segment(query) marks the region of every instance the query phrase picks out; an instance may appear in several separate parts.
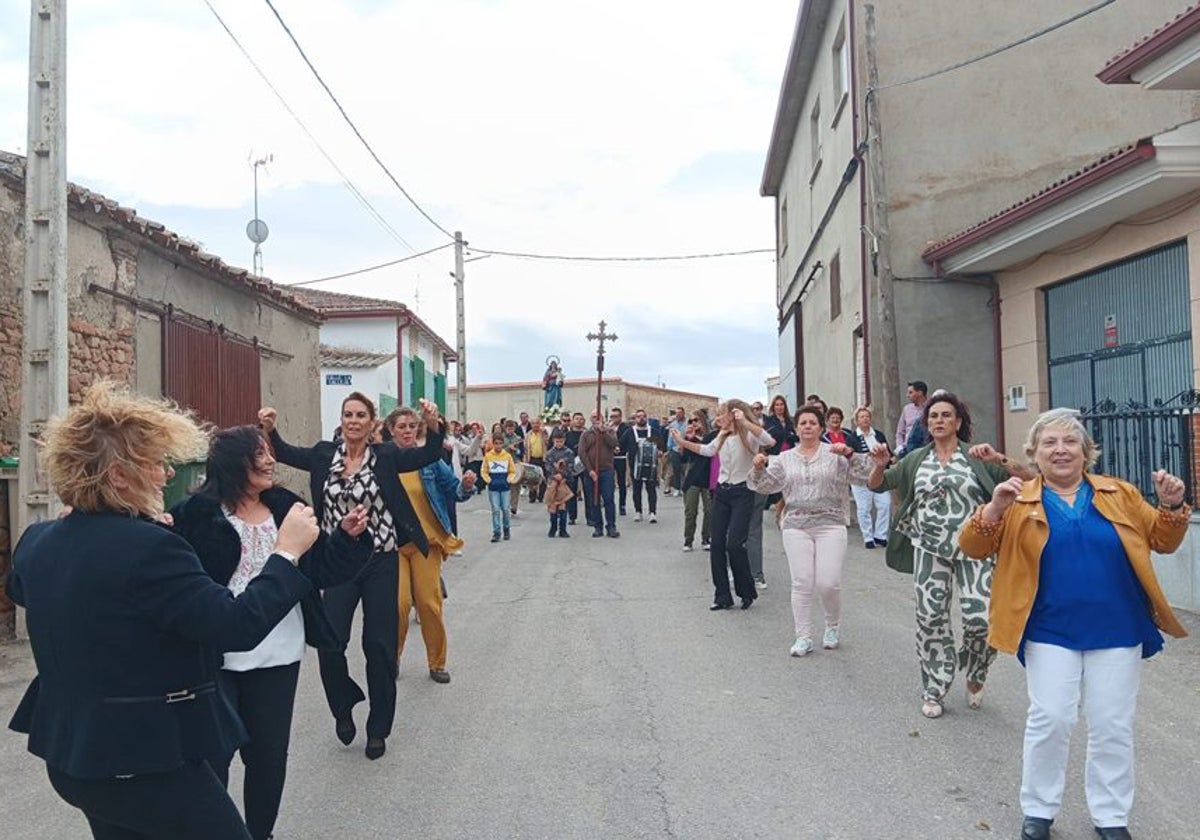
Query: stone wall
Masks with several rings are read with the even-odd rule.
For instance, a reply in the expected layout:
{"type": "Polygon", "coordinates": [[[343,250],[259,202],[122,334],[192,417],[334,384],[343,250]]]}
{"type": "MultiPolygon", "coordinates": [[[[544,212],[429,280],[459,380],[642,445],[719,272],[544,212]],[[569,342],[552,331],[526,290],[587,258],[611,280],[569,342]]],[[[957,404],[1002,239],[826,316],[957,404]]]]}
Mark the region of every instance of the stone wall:
{"type": "MultiPolygon", "coordinates": [[[[8,492],[9,482],[5,480],[0,480],[0,581],[5,580],[8,572],[11,568],[11,534],[12,528],[9,518],[8,492]]],[[[15,607],[0,586],[0,640],[12,639],[15,634],[15,607]]]]}

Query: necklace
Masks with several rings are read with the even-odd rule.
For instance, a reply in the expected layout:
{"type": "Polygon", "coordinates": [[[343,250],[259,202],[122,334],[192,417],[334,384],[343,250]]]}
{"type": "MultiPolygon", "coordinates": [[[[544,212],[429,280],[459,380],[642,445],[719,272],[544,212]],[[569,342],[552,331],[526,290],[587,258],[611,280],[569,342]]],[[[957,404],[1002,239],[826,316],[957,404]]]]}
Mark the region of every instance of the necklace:
{"type": "Polygon", "coordinates": [[[1047,486],[1053,493],[1061,497],[1066,497],[1075,495],[1083,484],[1082,480],[1069,490],[1058,490],[1048,485],[1047,486]]]}

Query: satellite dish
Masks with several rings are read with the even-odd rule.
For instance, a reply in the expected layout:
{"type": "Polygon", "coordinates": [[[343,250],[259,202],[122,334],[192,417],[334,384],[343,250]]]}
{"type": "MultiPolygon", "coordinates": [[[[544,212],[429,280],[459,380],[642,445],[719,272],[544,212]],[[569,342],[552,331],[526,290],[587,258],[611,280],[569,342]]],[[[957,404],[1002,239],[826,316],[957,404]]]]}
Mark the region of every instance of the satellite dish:
{"type": "Polygon", "coordinates": [[[256,244],[260,244],[266,241],[269,235],[269,231],[266,223],[257,218],[252,220],[247,224],[246,233],[250,241],[256,244]]]}

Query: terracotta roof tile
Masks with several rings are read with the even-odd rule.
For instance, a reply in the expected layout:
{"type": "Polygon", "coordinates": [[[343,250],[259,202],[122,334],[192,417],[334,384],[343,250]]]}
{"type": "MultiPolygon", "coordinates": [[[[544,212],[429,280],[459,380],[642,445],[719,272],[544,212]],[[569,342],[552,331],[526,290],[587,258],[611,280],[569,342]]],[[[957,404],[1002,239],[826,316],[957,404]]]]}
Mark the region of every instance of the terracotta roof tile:
{"type": "Polygon", "coordinates": [[[1099,158],[1068,174],[1004,209],[967,228],[926,246],[921,256],[928,262],[934,263],[997,231],[1004,229],[1038,211],[1061,201],[1093,183],[1142,161],[1155,156],[1155,148],[1148,138],[1109,151],[1099,158]]]}
{"type": "Polygon", "coordinates": [[[292,294],[312,308],[323,313],[344,313],[363,312],[394,313],[400,315],[409,313],[405,304],[395,301],[364,297],[345,293],[306,288],[292,288],[292,294]]]}
{"type": "Polygon", "coordinates": [[[1108,61],[1096,75],[1103,83],[1132,84],[1131,74],[1138,68],[1172,47],[1181,40],[1200,28],[1200,3],[1187,8],[1170,21],[1123,50],[1108,61]]]}
{"type": "Polygon", "coordinates": [[[358,349],[334,347],[326,344],[320,344],[320,366],[325,367],[358,368],[375,368],[395,359],[395,354],[369,351],[358,349]]]}
{"type": "MultiPolygon", "coordinates": [[[[246,269],[231,266],[215,255],[202,251],[198,243],[169,230],[161,223],[140,216],[135,209],[123,206],[103,195],[73,183],[68,183],[68,207],[78,212],[89,212],[106,218],[162,248],[176,252],[183,258],[212,272],[223,278],[281,306],[312,318],[320,318],[317,311],[299,300],[282,286],[278,286],[266,278],[253,275],[246,269]]],[[[0,150],[0,179],[19,189],[24,189],[25,157],[0,150]]]]}

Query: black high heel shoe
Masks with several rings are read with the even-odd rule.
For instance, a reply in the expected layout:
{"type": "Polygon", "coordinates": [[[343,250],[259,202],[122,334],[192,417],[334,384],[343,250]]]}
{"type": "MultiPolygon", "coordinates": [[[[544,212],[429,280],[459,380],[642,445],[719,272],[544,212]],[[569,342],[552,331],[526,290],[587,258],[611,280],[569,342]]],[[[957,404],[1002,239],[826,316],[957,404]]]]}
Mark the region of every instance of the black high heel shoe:
{"type": "Polygon", "coordinates": [[[345,745],[350,745],[354,740],[356,736],[356,725],[351,717],[346,719],[340,719],[335,722],[335,734],[339,741],[345,745]]]}
{"type": "Polygon", "coordinates": [[[375,760],[383,756],[386,751],[386,743],[384,738],[369,738],[365,750],[366,757],[371,760],[375,760]]]}

